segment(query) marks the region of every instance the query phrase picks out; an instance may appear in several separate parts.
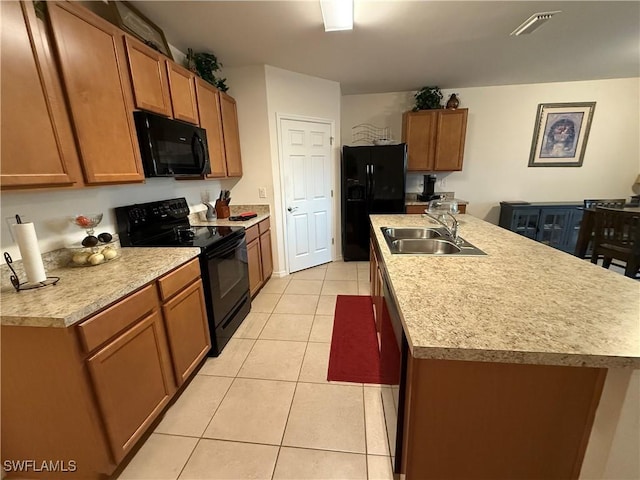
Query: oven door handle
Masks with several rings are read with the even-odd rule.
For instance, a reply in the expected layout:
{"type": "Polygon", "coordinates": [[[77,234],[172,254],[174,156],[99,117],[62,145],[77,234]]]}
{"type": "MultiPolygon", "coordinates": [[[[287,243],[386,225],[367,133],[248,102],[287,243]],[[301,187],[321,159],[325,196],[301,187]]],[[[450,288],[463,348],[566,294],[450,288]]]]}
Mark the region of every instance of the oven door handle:
{"type": "Polygon", "coordinates": [[[243,236],[229,244],[222,247],[212,249],[206,252],[206,258],[210,259],[227,255],[235,250],[244,243],[245,243],[245,239],[244,234],[243,236]]]}

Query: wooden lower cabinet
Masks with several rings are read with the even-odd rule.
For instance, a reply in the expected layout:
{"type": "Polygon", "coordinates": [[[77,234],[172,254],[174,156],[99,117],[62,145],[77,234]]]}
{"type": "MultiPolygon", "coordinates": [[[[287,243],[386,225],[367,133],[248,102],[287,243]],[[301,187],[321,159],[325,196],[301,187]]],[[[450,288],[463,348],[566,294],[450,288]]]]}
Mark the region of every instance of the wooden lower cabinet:
{"type": "Polygon", "coordinates": [[[89,318],[67,328],[51,327],[1,326],[1,371],[2,461],[28,459],[38,462],[58,460],[68,467],[72,461],[76,471],[11,471],[7,478],[73,479],[104,479],[110,476],[176,394],[178,387],[192,375],[211,347],[198,261],[194,260],[122,299],[89,318]]]}
{"type": "Polygon", "coordinates": [[[146,429],[168,403],[174,389],[172,383],[165,338],[159,313],[155,311],[88,359],[87,363],[104,423],[115,460],[120,461],[143,434],[146,429]]]}
{"type": "Polygon", "coordinates": [[[381,268],[378,259],[378,255],[374,246],[373,241],[370,241],[370,280],[371,288],[370,288],[372,300],[375,323],[377,332],[381,332],[380,323],[380,318],[381,314],[383,297],[382,286],[382,281],[383,283],[381,268]]]}
{"type": "MultiPolygon", "coordinates": [[[[429,206],[427,205],[406,205],[406,214],[420,214],[424,213],[424,210],[429,206]]],[[[458,208],[460,214],[465,214],[466,212],[466,204],[460,204],[459,203],[458,208]]]]}
{"type": "Polygon", "coordinates": [[[162,308],[177,386],[182,385],[205,357],[211,346],[211,341],[205,304],[202,280],[198,280],[164,304],[162,308]]]}
{"type": "Polygon", "coordinates": [[[247,229],[246,235],[247,241],[247,251],[249,274],[250,294],[253,297],[267,281],[271,276],[273,271],[272,246],[270,228],[270,220],[268,218],[247,229]]]}
{"type": "Polygon", "coordinates": [[[260,235],[259,241],[260,245],[261,260],[263,283],[271,277],[273,271],[272,250],[271,234],[269,229],[264,234],[260,235]]]}
{"type": "Polygon", "coordinates": [[[440,479],[500,479],[509,480],[517,478],[544,479],[578,479],[579,473],[606,375],[606,369],[577,367],[418,359],[409,355],[406,377],[406,388],[401,469],[407,480],[440,479]]]}
{"type": "Polygon", "coordinates": [[[249,276],[249,285],[250,293],[252,297],[258,292],[262,285],[262,273],[261,256],[259,240],[257,238],[252,242],[247,244],[247,252],[249,276]]]}

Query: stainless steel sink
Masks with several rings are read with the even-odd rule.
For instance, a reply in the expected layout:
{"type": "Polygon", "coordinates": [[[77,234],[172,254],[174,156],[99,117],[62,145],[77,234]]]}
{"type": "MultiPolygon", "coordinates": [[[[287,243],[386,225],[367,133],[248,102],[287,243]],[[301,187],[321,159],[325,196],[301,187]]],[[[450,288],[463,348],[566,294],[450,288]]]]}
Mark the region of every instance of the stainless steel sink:
{"type": "Polygon", "coordinates": [[[436,229],[430,228],[398,228],[390,227],[384,229],[383,232],[385,236],[392,237],[395,239],[426,239],[442,237],[442,233],[436,229]]]}
{"type": "Polygon", "coordinates": [[[398,227],[381,227],[382,232],[392,254],[435,255],[472,256],[486,255],[487,254],[462,238],[458,237],[458,242],[454,243],[443,228],[398,227]]]}
{"type": "Polygon", "coordinates": [[[412,253],[435,254],[446,254],[459,253],[461,249],[453,243],[443,239],[425,238],[423,239],[405,239],[393,240],[390,248],[393,253],[412,253]]]}

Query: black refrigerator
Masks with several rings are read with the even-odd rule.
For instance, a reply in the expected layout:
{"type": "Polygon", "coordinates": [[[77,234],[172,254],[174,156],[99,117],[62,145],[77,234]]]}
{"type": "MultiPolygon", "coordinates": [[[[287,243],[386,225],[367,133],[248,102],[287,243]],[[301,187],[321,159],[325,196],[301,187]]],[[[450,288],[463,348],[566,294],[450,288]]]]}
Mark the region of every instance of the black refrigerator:
{"type": "Polygon", "coordinates": [[[382,214],[405,213],[405,190],[407,159],[406,143],[396,145],[343,147],[341,169],[342,215],[342,251],[344,261],[365,261],[369,259],[369,214],[382,214]]]}

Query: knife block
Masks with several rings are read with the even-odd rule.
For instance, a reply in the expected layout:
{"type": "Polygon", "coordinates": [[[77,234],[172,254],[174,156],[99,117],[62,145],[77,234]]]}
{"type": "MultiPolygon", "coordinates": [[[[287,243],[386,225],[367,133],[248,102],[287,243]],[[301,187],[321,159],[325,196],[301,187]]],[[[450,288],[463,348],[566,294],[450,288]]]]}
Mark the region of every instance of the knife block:
{"type": "Polygon", "coordinates": [[[215,208],[217,217],[219,219],[224,219],[229,217],[230,215],[230,210],[229,206],[224,205],[220,204],[222,203],[216,202],[215,208]]]}

